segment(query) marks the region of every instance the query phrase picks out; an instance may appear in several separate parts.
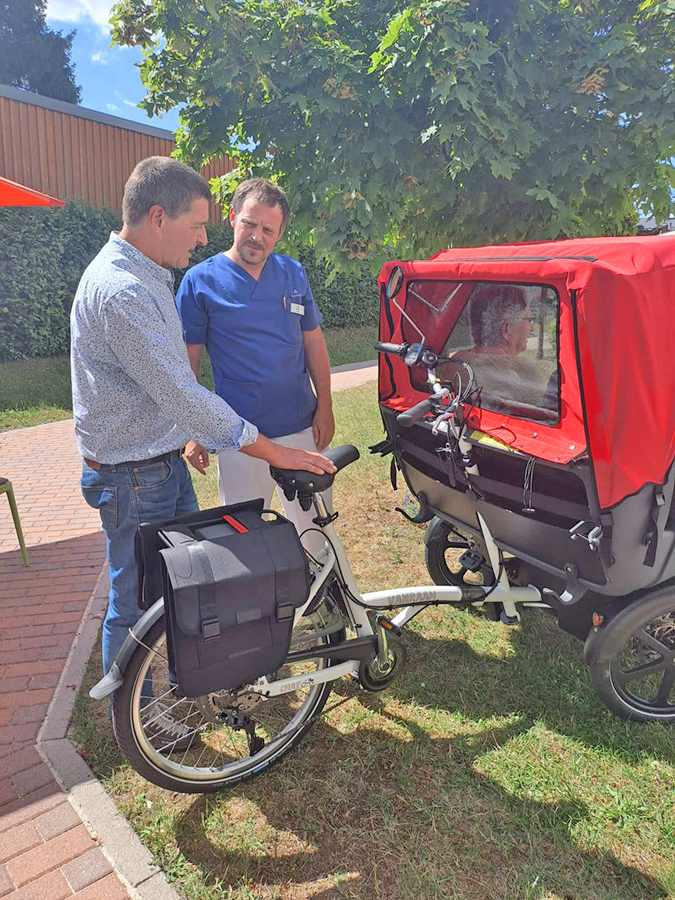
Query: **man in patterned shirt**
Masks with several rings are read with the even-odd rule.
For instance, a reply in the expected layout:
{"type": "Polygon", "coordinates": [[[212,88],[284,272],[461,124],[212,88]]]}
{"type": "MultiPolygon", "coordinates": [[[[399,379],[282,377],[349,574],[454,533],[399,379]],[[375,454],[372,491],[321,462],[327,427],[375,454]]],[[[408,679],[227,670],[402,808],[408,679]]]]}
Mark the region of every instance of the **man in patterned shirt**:
{"type": "Polygon", "coordinates": [[[71,362],[75,432],[79,451],[83,457],[82,490],[88,505],[98,509],[106,536],[110,578],[109,604],[103,627],[103,671],[108,672],[130,628],[138,621],[138,570],[134,549],[135,529],[142,522],[185,514],[198,508],[189,473],[180,453],[191,438],[214,451],[233,449],[286,469],[305,469],[318,474],[335,471],[334,463],[317,453],[284,447],[267,439],[227,403],[197,382],[190,365],[174,298],[172,269],[187,266],[192,249],[207,242],[205,228],[208,218],[209,186],[197,173],[172,158],[151,157],[138,163],[126,184],[123,201],[123,227],[107,243],[84,272],[71,311],[71,362]]]}

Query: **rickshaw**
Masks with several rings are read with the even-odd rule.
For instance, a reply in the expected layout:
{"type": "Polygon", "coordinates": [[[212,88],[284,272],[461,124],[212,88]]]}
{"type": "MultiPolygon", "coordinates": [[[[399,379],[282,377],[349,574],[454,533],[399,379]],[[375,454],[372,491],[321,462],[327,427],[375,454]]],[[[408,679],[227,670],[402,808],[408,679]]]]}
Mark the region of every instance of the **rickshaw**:
{"type": "Polygon", "coordinates": [[[673,502],[675,438],[675,235],[578,239],[443,250],[428,260],[387,262],[380,274],[379,404],[387,438],[375,450],[392,455],[392,480],[399,470],[420,507],[413,521],[428,523],[425,539],[427,569],[436,585],[484,586],[480,599],[467,592],[468,604],[516,624],[527,605],[549,607],[563,630],[585,641],[585,657],[596,693],[613,713],[639,721],[675,722],[675,513],[673,502]],[[523,604],[509,600],[508,587],[517,585],[537,588],[537,599],[523,604]],[[490,585],[500,585],[499,603],[489,603],[490,585]]]}

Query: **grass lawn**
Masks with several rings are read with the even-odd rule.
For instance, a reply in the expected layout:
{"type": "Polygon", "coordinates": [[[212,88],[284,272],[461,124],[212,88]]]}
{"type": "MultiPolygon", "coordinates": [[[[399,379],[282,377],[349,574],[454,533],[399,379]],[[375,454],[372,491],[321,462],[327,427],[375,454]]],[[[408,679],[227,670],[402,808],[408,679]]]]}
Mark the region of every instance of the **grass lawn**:
{"type": "MultiPolygon", "coordinates": [[[[635,724],[612,717],[593,697],[579,642],[564,634],[544,611],[527,612],[523,627],[510,629],[464,611],[443,607],[424,611],[407,629],[408,667],[402,678],[382,694],[357,693],[339,682],[322,717],[299,748],[269,772],[224,794],[204,796],[171,794],[146,783],[124,763],[114,743],[103,703],[92,703],[81,691],[71,732],[84,754],[169,879],[191,900],[340,900],[437,900],[653,900],[675,896],[675,730],[635,724]]],[[[404,491],[392,494],[388,461],[368,455],[367,446],[382,437],[373,383],[336,395],[337,443],[353,442],[362,450],[362,458],[336,479],[337,527],[363,590],[429,582],[423,565],[423,527],[409,524],[392,509],[404,501],[404,491]]],[[[203,505],[216,503],[214,466],[208,477],[193,476],[203,505]]],[[[85,689],[99,678],[100,654],[90,662],[85,689]]]]}
{"type": "MultiPolygon", "coordinates": [[[[36,425],[72,417],[69,358],[65,357],[0,363],[0,431],[36,425]]],[[[376,339],[375,325],[328,330],[325,334],[332,365],[338,365],[375,359],[373,345],[376,339]]],[[[209,361],[205,354],[201,380],[207,387],[214,388],[209,361]]]]}

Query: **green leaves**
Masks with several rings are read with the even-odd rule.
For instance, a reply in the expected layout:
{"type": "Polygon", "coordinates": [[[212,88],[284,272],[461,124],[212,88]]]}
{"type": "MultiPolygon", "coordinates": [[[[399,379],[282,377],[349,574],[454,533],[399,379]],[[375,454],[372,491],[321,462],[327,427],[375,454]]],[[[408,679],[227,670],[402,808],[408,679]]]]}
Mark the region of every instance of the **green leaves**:
{"type": "Polygon", "coordinates": [[[336,270],[347,271],[365,259],[373,271],[391,256],[418,257],[446,246],[631,230],[637,219],[637,205],[662,217],[672,208],[669,178],[675,147],[675,77],[671,63],[675,24],[675,0],[639,4],[543,0],[402,0],[244,0],[123,0],[115,10],[115,39],[146,48],[142,76],[147,89],[146,106],[160,112],[183,102],[178,152],[193,165],[230,146],[240,168],[220,185],[227,198],[239,179],[253,175],[278,178],[291,196],[293,211],[286,237],[288,249],[310,246],[336,270]]]}
{"type": "Polygon", "coordinates": [[[378,70],[387,57],[386,51],[397,41],[403,31],[412,31],[411,21],[410,23],[412,9],[407,8],[399,15],[392,19],[386,33],[375,52],[371,55],[371,65],[368,71],[368,75],[378,70]]]}
{"type": "Polygon", "coordinates": [[[209,15],[216,23],[220,23],[221,19],[217,9],[217,4],[216,0],[202,0],[205,8],[209,15]]]}
{"type": "Polygon", "coordinates": [[[490,162],[490,169],[494,178],[504,178],[510,181],[518,167],[516,161],[503,158],[493,158],[490,162]]]}

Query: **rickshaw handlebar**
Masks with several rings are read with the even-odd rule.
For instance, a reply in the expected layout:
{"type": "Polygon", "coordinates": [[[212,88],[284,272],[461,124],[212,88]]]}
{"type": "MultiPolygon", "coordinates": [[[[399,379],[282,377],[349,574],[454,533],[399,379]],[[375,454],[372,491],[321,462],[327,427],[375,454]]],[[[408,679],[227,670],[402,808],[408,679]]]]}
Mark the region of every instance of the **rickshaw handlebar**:
{"type": "Polygon", "coordinates": [[[398,344],[377,341],[374,346],[377,351],[401,356],[405,355],[410,345],[406,343],[398,344]]]}
{"type": "Polygon", "coordinates": [[[422,419],[426,414],[432,410],[434,401],[438,399],[435,395],[423,400],[414,406],[398,415],[396,422],[403,427],[410,427],[422,419]]]}

